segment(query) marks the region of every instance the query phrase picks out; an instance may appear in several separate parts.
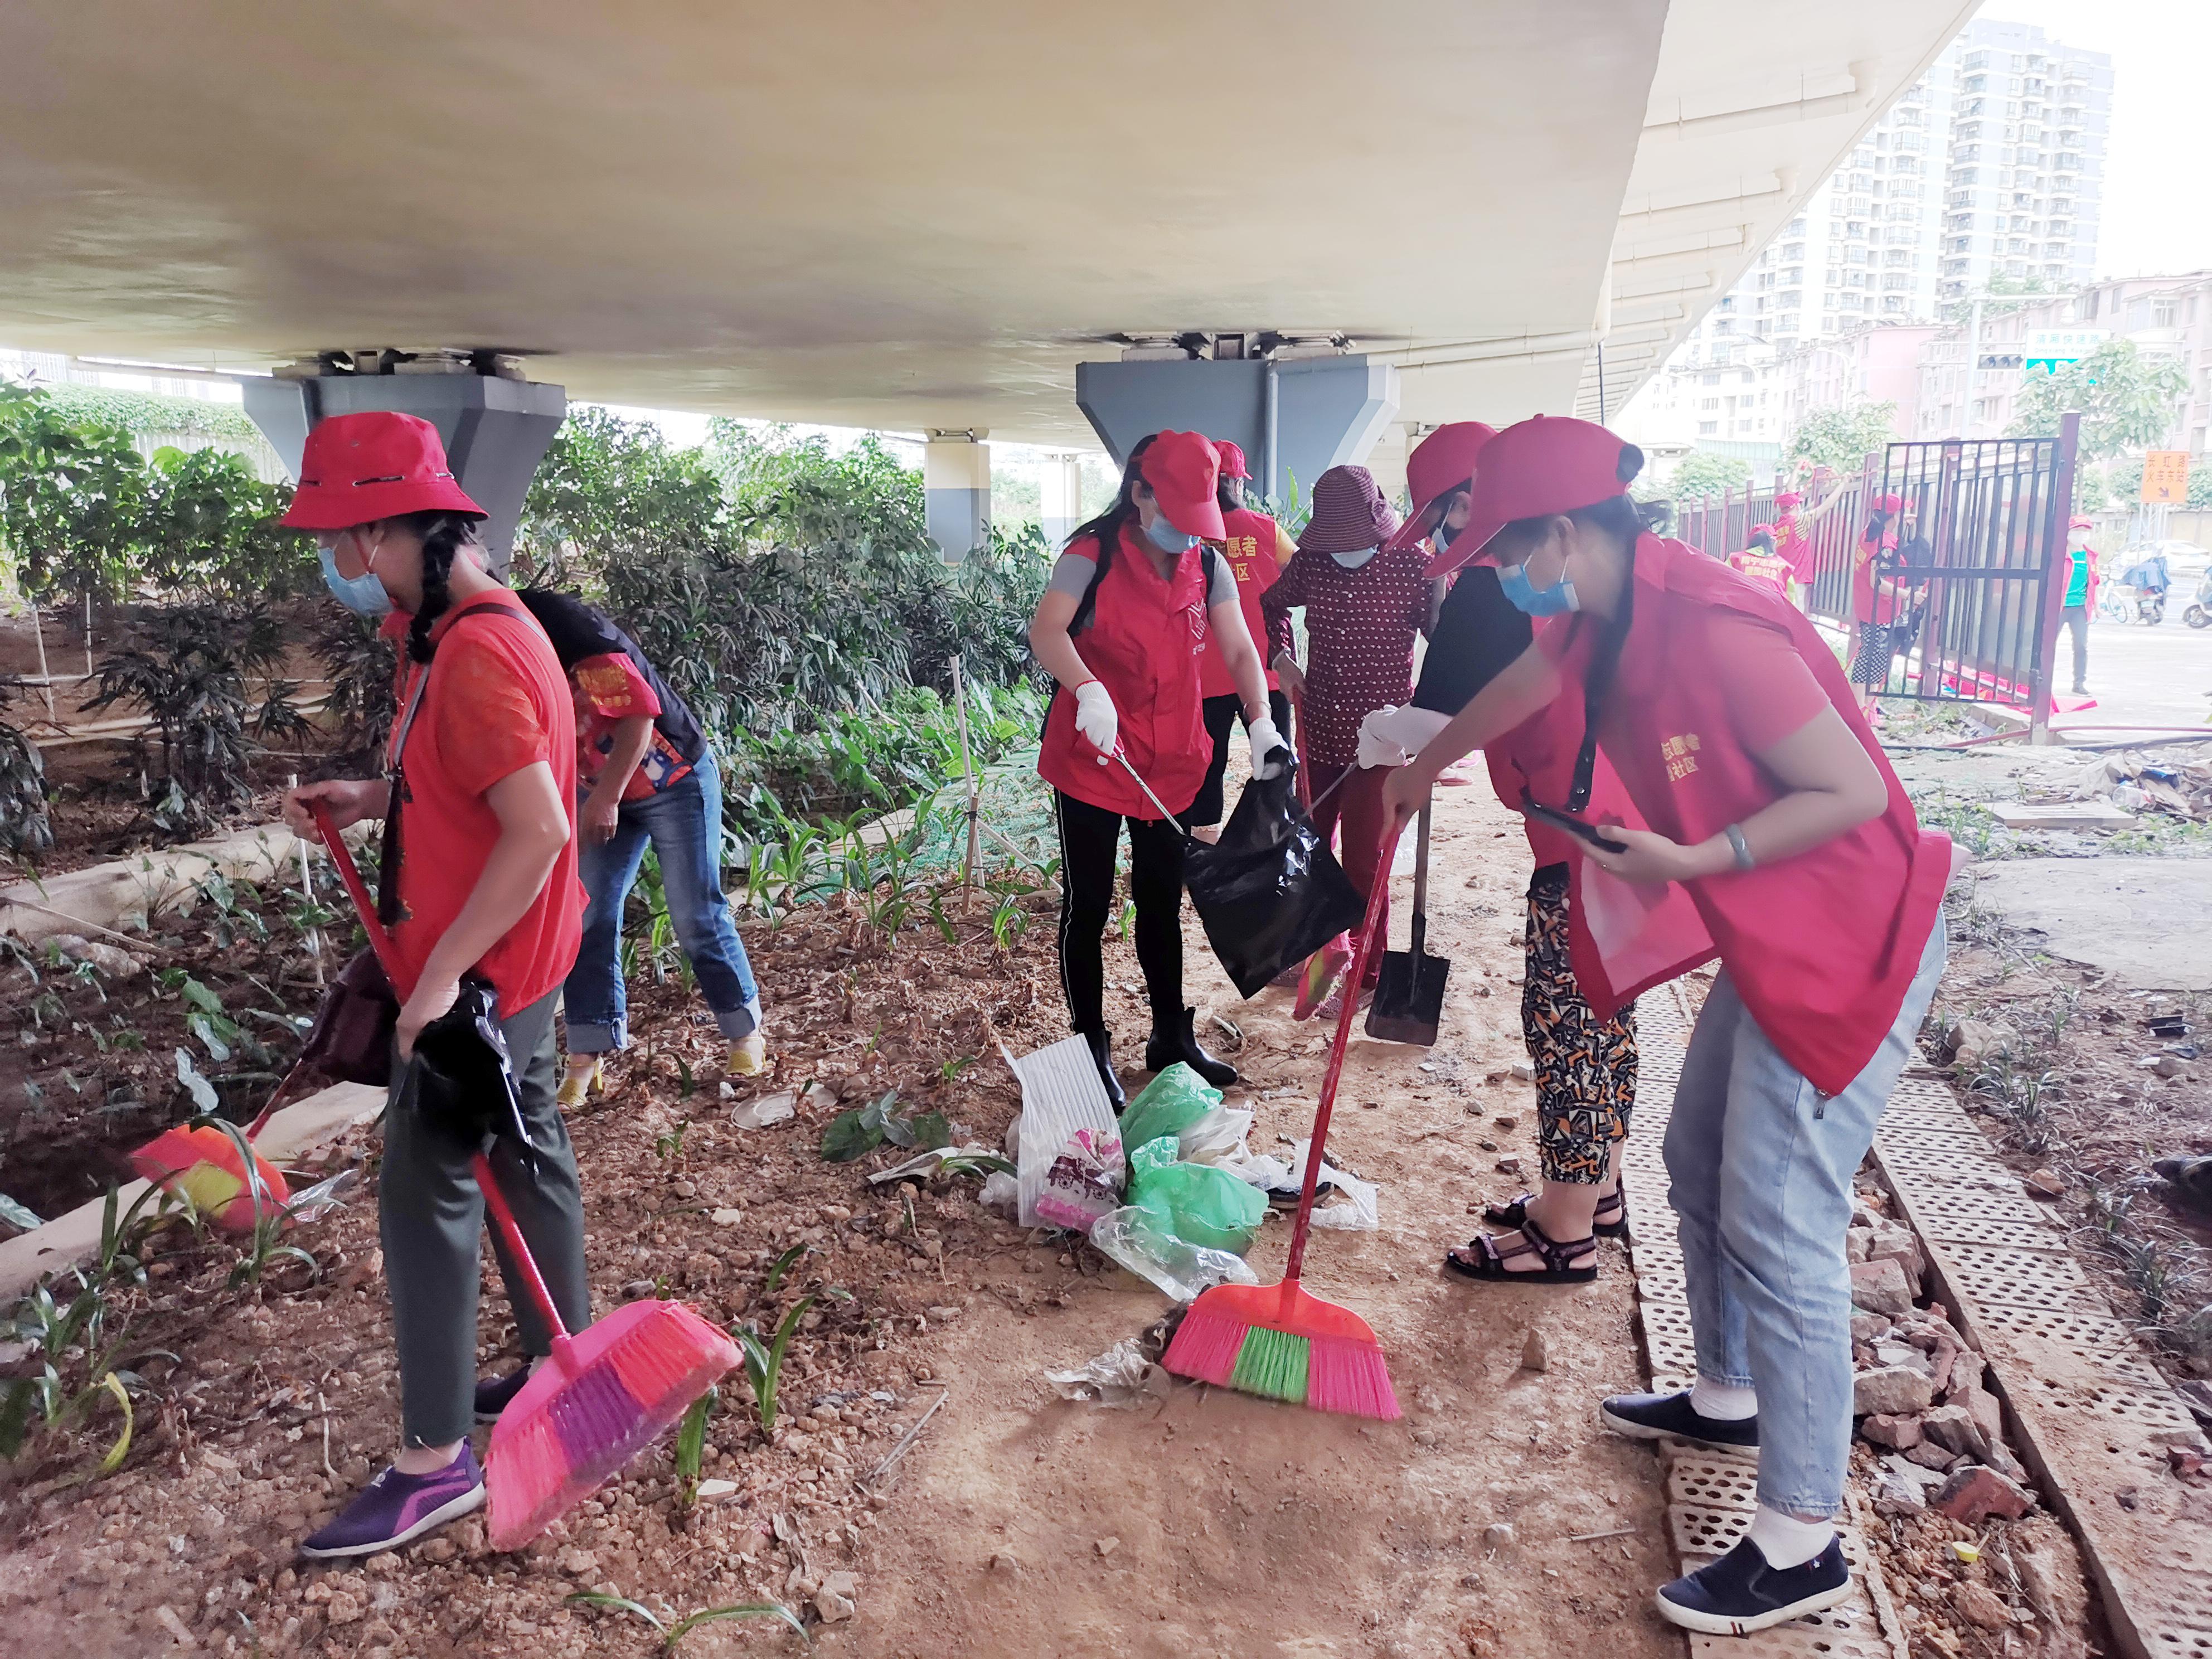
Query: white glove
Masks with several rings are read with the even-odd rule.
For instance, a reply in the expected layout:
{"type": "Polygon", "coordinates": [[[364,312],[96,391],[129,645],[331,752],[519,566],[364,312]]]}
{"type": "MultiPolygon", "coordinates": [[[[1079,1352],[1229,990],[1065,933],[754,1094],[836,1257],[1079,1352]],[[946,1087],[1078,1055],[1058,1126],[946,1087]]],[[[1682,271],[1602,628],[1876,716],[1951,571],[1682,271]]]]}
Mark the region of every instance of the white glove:
{"type": "Polygon", "coordinates": [[[1092,679],[1076,688],[1077,709],[1074,719],[1077,731],[1098,750],[1103,757],[1113,754],[1118,737],[1118,715],[1109,694],[1100,681],[1092,679]]]}
{"type": "Polygon", "coordinates": [[[1256,780],[1271,779],[1280,775],[1290,752],[1271,717],[1263,717],[1248,726],[1247,733],[1250,746],[1252,776],[1256,780]]]}
{"type": "Polygon", "coordinates": [[[1398,767],[1410,763],[1430,739],[1448,723],[1450,717],[1440,713],[1406,707],[1386,706],[1370,713],[1362,721],[1357,760],[1359,768],[1398,767]]]}

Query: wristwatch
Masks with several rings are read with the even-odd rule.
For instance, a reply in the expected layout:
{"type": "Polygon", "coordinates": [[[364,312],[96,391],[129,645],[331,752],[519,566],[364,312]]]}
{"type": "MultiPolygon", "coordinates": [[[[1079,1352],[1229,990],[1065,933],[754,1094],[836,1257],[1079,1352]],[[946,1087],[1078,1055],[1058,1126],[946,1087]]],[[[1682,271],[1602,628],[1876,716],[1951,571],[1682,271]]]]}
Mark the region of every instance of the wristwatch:
{"type": "Polygon", "coordinates": [[[1740,824],[1732,823],[1725,827],[1723,833],[1730,847],[1735,868],[1740,871],[1749,871],[1755,867],[1756,861],[1740,824]]]}

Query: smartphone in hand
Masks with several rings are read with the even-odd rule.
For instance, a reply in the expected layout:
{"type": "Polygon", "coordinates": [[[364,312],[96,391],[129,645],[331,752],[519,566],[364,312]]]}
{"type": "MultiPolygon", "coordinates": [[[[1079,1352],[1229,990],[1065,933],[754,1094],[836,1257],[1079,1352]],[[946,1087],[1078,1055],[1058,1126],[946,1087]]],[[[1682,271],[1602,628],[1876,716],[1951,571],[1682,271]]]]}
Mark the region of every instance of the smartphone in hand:
{"type": "Polygon", "coordinates": [[[1536,801],[1524,790],[1521,809],[1525,814],[1575,836],[1593,846],[1609,852],[1626,852],[1626,844],[1607,837],[1599,828],[1569,812],[1536,801]]]}

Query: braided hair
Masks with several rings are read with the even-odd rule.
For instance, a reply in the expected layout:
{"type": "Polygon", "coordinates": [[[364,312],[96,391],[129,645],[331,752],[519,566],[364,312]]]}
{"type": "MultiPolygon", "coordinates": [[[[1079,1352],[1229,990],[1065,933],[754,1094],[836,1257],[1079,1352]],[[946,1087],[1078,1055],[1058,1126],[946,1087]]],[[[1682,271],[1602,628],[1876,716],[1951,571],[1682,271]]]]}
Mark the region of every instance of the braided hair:
{"type": "Polygon", "coordinates": [[[408,634],[408,658],[425,665],[433,659],[435,647],[429,635],[436,622],[451,607],[448,578],[455,556],[463,549],[480,546],[477,533],[477,520],[470,515],[446,510],[431,510],[401,515],[393,521],[421,539],[422,601],[416,611],[408,634]]]}

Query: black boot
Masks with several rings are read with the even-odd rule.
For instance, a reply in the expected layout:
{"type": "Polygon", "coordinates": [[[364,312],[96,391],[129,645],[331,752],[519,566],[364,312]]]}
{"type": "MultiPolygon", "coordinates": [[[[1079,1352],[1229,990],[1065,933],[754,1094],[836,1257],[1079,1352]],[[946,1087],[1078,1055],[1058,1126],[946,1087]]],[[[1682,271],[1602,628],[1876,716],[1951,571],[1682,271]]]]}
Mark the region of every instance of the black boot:
{"type": "Polygon", "coordinates": [[[1235,1067],[1209,1054],[1200,1046],[1194,1031],[1194,1010],[1184,1008],[1178,1017],[1165,1018],[1157,1015],[1146,1050],[1146,1067],[1155,1073],[1178,1061],[1185,1063],[1210,1085],[1221,1090],[1237,1083],[1240,1076],[1235,1067]]]}
{"type": "Polygon", "coordinates": [[[1087,1039],[1112,1109],[1118,1115],[1127,1104],[1127,1097],[1116,1074],[1112,1060],[1110,1033],[1102,1028],[1081,1034],[1087,1039]]]}

